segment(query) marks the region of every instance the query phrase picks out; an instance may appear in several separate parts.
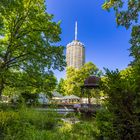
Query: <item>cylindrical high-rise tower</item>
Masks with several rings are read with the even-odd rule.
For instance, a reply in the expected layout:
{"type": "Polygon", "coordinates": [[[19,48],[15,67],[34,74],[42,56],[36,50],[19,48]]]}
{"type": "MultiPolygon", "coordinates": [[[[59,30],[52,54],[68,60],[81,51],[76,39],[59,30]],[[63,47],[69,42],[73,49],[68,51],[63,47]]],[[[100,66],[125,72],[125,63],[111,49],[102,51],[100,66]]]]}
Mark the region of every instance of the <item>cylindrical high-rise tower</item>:
{"type": "Polygon", "coordinates": [[[85,61],[85,49],[84,44],[83,44],[79,41],[77,39],[77,23],[76,21],[75,32],[75,40],[68,44],[67,46],[66,53],[66,57],[67,67],[72,66],[70,67],[78,68],[78,69],[82,67],[84,65],[85,61]]]}

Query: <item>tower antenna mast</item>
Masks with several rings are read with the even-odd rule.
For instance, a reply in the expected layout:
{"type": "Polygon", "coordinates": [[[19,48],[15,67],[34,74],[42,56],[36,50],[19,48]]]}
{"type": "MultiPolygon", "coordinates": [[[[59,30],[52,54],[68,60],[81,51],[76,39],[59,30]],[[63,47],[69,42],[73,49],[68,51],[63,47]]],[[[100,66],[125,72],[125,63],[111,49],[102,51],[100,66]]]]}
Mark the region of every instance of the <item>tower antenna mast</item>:
{"type": "Polygon", "coordinates": [[[75,23],[75,40],[77,40],[77,32],[78,34],[77,30],[78,30],[77,24],[77,20],[75,23]]]}

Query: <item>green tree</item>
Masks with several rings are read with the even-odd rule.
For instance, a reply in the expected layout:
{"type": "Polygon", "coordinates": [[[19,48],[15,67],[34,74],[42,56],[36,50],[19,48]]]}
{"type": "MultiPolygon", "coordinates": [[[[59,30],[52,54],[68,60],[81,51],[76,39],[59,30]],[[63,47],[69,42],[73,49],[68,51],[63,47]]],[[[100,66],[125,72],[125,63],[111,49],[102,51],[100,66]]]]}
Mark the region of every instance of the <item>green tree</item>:
{"type": "Polygon", "coordinates": [[[43,0],[1,0],[0,3],[0,96],[2,95],[3,91],[6,86],[15,87],[22,87],[24,88],[29,86],[41,89],[43,85],[43,87],[49,85],[46,83],[51,83],[51,79],[54,77],[52,71],[54,69],[63,70],[65,65],[65,60],[64,62],[65,57],[63,53],[63,47],[54,45],[56,42],[60,41],[59,35],[61,32],[60,26],[60,22],[56,23],[52,21],[53,16],[47,13],[46,10],[45,1],[43,0]]]}
{"type": "Polygon", "coordinates": [[[61,94],[64,95],[65,93],[64,87],[65,81],[63,78],[61,78],[56,88],[56,91],[61,94]]]}
{"type": "Polygon", "coordinates": [[[126,1],[120,0],[106,0],[106,2],[102,5],[103,9],[107,9],[108,10],[113,7],[115,11],[116,17],[116,21],[118,26],[123,26],[127,29],[132,28],[131,37],[130,41],[131,45],[130,51],[130,55],[134,57],[133,65],[124,70],[119,72],[118,70],[114,71],[109,71],[107,68],[105,77],[102,78],[102,86],[101,86],[103,91],[106,96],[105,108],[98,113],[96,117],[97,117],[97,123],[99,127],[101,134],[103,137],[107,137],[108,139],[123,140],[135,140],[140,139],[140,135],[139,133],[140,129],[139,116],[140,112],[139,108],[140,100],[140,65],[140,54],[140,33],[139,35],[140,27],[139,21],[140,5],[140,1],[136,0],[130,0],[126,1]]]}
{"type": "Polygon", "coordinates": [[[81,87],[84,83],[85,79],[92,75],[97,75],[97,76],[101,75],[101,71],[91,62],[87,62],[89,63],[84,64],[84,66],[79,69],[76,69],[72,67],[67,68],[66,73],[67,78],[66,76],[64,87],[66,94],[75,94],[79,96],[81,96],[81,89],[80,85],[81,87]]]}
{"type": "Polygon", "coordinates": [[[72,67],[68,67],[66,70],[66,77],[64,86],[65,94],[67,95],[74,94],[79,95],[80,94],[80,90],[79,85],[80,87],[79,82],[79,78],[81,77],[78,77],[78,69],[76,69],[72,67]]]}
{"type": "Polygon", "coordinates": [[[123,140],[135,140],[140,139],[140,126],[139,117],[140,111],[139,107],[140,99],[140,95],[136,91],[137,88],[135,71],[132,67],[128,67],[128,68],[120,72],[118,70],[114,71],[112,71],[106,70],[106,77],[103,82],[102,87],[103,90],[106,95],[106,106],[107,112],[110,112],[111,116],[107,115],[109,118],[104,121],[103,120],[101,131],[102,129],[102,133],[104,136],[108,135],[110,139],[123,140]],[[112,125],[112,133],[110,129],[106,130],[105,129],[103,133],[103,129],[107,123],[111,123],[112,121],[111,127],[112,125]]]}

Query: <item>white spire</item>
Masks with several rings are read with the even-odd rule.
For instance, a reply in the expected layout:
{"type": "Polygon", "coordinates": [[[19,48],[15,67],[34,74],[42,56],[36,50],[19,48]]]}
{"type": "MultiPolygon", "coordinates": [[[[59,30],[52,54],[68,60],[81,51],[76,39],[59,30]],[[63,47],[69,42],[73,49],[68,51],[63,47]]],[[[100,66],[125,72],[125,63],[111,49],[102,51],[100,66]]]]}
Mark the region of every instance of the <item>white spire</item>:
{"type": "Polygon", "coordinates": [[[77,20],[75,23],[75,40],[77,40],[77,20]]]}

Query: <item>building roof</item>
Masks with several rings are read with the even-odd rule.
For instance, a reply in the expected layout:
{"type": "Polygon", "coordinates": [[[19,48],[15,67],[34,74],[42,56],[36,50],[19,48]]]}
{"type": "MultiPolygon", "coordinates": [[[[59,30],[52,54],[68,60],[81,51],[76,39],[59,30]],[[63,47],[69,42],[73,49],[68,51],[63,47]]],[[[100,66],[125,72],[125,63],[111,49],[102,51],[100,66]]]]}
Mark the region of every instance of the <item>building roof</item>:
{"type": "Polygon", "coordinates": [[[99,87],[100,78],[95,76],[91,76],[87,78],[84,82],[84,86],[81,86],[87,88],[89,87],[90,88],[94,88],[99,87]]]}
{"type": "Polygon", "coordinates": [[[81,99],[79,97],[74,95],[69,95],[71,96],[65,96],[61,99],[81,99]]]}
{"type": "Polygon", "coordinates": [[[67,45],[67,47],[72,46],[80,46],[84,47],[84,44],[77,40],[73,40],[72,42],[67,45]]]}

